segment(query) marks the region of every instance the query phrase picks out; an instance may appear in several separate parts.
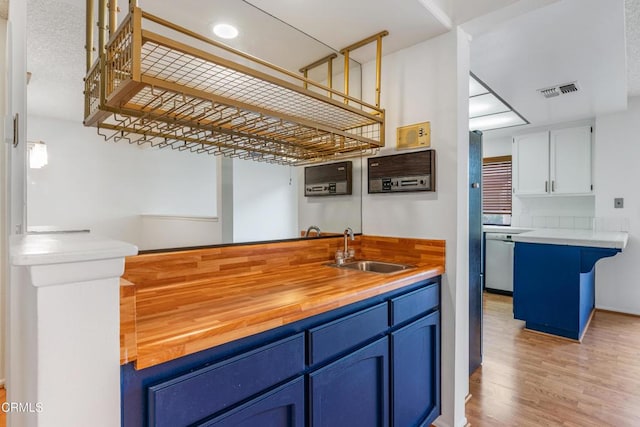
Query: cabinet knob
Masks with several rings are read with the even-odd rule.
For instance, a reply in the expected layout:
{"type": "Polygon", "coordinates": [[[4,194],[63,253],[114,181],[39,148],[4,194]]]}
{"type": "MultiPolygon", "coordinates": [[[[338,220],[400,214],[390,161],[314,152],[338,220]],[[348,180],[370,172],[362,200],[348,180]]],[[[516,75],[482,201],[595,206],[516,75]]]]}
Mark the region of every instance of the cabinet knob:
{"type": "Polygon", "coordinates": [[[480,188],[480,183],[476,182],[475,182],[471,184],[471,188],[475,189],[480,188]]]}

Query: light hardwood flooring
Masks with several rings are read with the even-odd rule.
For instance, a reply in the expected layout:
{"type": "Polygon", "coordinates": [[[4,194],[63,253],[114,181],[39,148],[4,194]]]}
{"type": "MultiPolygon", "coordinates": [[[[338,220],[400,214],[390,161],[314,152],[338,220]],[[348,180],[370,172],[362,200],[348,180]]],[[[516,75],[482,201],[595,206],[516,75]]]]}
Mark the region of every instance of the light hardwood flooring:
{"type": "Polygon", "coordinates": [[[583,340],[582,344],[523,330],[523,322],[512,319],[512,297],[485,293],[484,306],[484,364],[470,377],[470,392],[472,396],[466,407],[467,419],[472,426],[575,426],[640,426],[640,318],[626,315],[597,311],[583,340]]]}

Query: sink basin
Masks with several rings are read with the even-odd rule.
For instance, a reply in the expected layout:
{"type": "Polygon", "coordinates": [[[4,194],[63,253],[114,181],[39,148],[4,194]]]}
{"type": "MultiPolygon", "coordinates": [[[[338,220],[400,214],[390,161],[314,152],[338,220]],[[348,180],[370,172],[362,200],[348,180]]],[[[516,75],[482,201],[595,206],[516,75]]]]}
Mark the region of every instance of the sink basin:
{"type": "Polygon", "coordinates": [[[415,266],[404,264],[377,261],[367,260],[361,260],[344,263],[340,265],[336,264],[329,264],[335,267],[356,270],[365,271],[377,273],[388,274],[406,270],[408,269],[415,268],[415,266]]]}

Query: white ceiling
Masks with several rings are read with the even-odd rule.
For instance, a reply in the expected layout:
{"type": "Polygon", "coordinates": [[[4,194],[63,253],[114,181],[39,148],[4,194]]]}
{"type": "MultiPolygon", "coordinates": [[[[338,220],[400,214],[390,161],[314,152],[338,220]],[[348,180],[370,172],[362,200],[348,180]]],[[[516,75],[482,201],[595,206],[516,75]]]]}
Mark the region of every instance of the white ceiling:
{"type": "MultiPolygon", "coordinates": [[[[624,107],[627,94],[640,94],[640,0],[627,0],[627,68],[625,64],[625,37],[622,7],[624,0],[351,0],[208,0],[182,0],[139,0],[144,9],[194,30],[208,33],[211,24],[223,19],[239,24],[242,35],[232,43],[235,47],[293,70],[347,45],[385,29],[391,33],[383,41],[383,53],[390,53],[447,31],[448,26],[460,24],[472,35],[472,70],[503,98],[535,125],[584,117],[624,107]],[[535,90],[549,85],[578,80],[582,91],[562,99],[550,100],[538,99],[535,90]],[[248,2],[289,24],[272,19],[254,9],[248,2]],[[301,29],[316,41],[293,30],[289,25],[301,29]]],[[[28,90],[29,113],[79,121],[82,117],[82,78],[84,74],[84,0],[28,0],[28,69],[34,74],[28,90]]],[[[353,56],[361,62],[374,58],[371,48],[355,51],[353,56]]],[[[126,9],[127,1],[120,0],[121,9],[126,9]]]]}
{"type": "Polygon", "coordinates": [[[625,109],[627,100],[624,6],[624,0],[563,0],[515,18],[473,39],[471,47],[471,70],[483,81],[535,126],[594,117],[595,115],[625,109]],[[548,99],[541,96],[536,90],[573,81],[578,81],[579,92],[548,99]]]}
{"type": "MultiPolygon", "coordinates": [[[[251,4],[284,21],[338,50],[387,29],[390,35],[383,39],[383,49],[385,53],[390,53],[436,36],[449,30],[440,22],[417,0],[324,0],[320,2],[313,0],[248,0],[251,4]]],[[[353,52],[352,57],[361,62],[366,62],[375,58],[374,45],[353,52]]]]}

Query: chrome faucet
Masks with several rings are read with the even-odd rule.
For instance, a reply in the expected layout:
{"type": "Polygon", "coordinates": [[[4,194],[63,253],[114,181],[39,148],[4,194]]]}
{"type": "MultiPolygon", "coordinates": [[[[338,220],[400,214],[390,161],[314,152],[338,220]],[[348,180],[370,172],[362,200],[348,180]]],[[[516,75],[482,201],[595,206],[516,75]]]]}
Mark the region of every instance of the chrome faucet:
{"type": "Polygon", "coordinates": [[[321,231],[319,227],[315,225],[310,225],[312,226],[309,226],[305,234],[305,237],[309,237],[310,232],[311,230],[315,230],[317,234],[317,237],[319,237],[321,233],[321,231]]]}
{"type": "Polygon", "coordinates": [[[354,256],[350,255],[349,253],[348,240],[349,237],[351,241],[355,240],[353,231],[349,226],[348,228],[344,230],[344,259],[348,259],[354,256]]]}
{"type": "Polygon", "coordinates": [[[348,248],[348,239],[349,237],[352,241],[355,240],[353,230],[349,227],[344,230],[344,249],[338,249],[335,254],[335,260],[337,265],[342,265],[345,261],[355,257],[355,252],[353,248],[348,248]]]}

